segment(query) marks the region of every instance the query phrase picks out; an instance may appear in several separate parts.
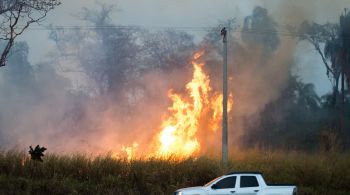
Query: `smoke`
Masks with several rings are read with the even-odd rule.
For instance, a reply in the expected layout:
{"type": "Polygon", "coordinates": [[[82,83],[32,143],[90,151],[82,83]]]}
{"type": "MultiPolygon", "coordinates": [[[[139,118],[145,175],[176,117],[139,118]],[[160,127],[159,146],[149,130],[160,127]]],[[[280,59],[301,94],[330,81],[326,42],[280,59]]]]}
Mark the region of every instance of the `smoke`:
{"type": "MultiPolygon", "coordinates": [[[[300,64],[307,65],[296,53],[303,53],[302,58],[307,55],[312,59],[319,58],[309,48],[305,48],[305,44],[299,45],[298,38],[288,33],[288,28],[292,26],[296,27],[305,21],[313,21],[321,23],[330,22],[337,22],[339,15],[342,11],[348,2],[340,1],[332,2],[316,1],[291,1],[285,2],[277,1],[259,1],[258,5],[262,6],[268,10],[268,18],[271,24],[267,22],[261,26],[257,23],[256,34],[250,35],[254,38],[250,43],[244,40],[244,36],[250,33],[240,32],[237,33],[232,44],[232,52],[235,53],[231,59],[232,80],[231,89],[234,95],[234,109],[232,113],[232,120],[230,128],[231,140],[231,145],[244,144],[241,137],[259,131],[258,129],[247,131],[251,126],[256,127],[259,122],[261,112],[266,105],[276,100],[287,85],[290,77],[294,74],[293,70],[300,68],[300,64]],[[269,50],[266,44],[274,44],[273,36],[279,37],[279,43],[275,51],[269,50]],[[321,10],[327,10],[326,14],[321,10]],[[275,21],[276,26],[272,25],[275,21]]],[[[301,69],[302,75],[308,74],[302,71],[314,71],[322,68],[322,62],[317,61],[319,66],[313,65],[313,69],[301,69]]],[[[324,77],[325,82],[328,82],[325,73],[322,75],[314,75],[317,77],[324,77]]],[[[254,19],[254,13],[258,10],[255,9],[250,19],[254,19]]],[[[242,21],[247,18],[242,16],[242,21]]],[[[283,113],[277,113],[277,115],[283,115],[283,113]]],[[[300,72],[295,73],[300,75],[300,72]]]]}
{"type": "MultiPolygon", "coordinates": [[[[95,154],[109,152],[120,152],[121,146],[128,146],[135,142],[139,142],[138,153],[142,154],[148,151],[151,141],[159,130],[162,119],[171,103],[167,95],[170,88],[180,93],[185,93],[185,83],[191,79],[191,68],[190,57],[196,49],[204,49],[205,67],[210,76],[212,88],[217,91],[221,91],[221,46],[220,37],[203,39],[199,45],[195,45],[191,36],[176,35],[176,40],[173,34],[163,40],[170,40],[168,44],[159,43],[155,40],[147,40],[149,44],[164,47],[173,46],[168,53],[156,53],[149,47],[141,47],[145,40],[134,39],[135,35],[130,32],[104,29],[107,32],[97,32],[74,31],[70,34],[62,35],[65,39],[58,42],[62,44],[47,56],[48,61],[35,65],[30,65],[28,61],[28,50],[13,56],[10,65],[2,69],[0,85],[3,92],[0,96],[1,113],[0,118],[0,146],[7,148],[17,147],[21,149],[36,144],[45,145],[51,152],[82,152],[95,154]],[[108,46],[108,43],[123,43],[116,47],[108,46]],[[106,33],[114,36],[100,35],[106,33]],[[155,57],[162,59],[156,62],[155,57]],[[114,56],[118,52],[118,59],[114,56]]],[[[323,1],[298,1],[241,1],[234,3],[230,2],[224,7],[225,18],[215,17],[208,24],[202,18],[200,25],[211,26],[218,20],[237,17],[236,25],[241,29],[245,26],[256,32],[248,34],[239,30],[231,34],[229,49],[230,89],[233,99],[233,110],[230,116],[231,122],[229,128],[231,146],[236,147],[250,123],[257,123],[261,112],[267,104],[277,99],[286,86],[296,59],[294,53],[302,51],[295,38],[283,35],[282,30],[288,25],[296,26],[305,20],[310,20],[318,22],[335,21],[345,5],[350,4],[346,1],[327,2],[323,1]],[[245,23],[246,16],[250,16],[253,22],[255,6],[261,6],[260,10],[266,7],[266,15],[261,13],[256,16],[256,23],[245,23]],[[325,15],[323,10],[328,10],[325,15]]],[[[183,5],[174,2],[171,8],[163,2],[158,5],[176,14],[183,13],[179,19],[174,19],[176,25],[184,18],[190,18],[194,13],[176,11],[181,9],[183,5]]],[[[129,1],[120,3],[124,12],[128,12],[128,7],[141,2],[129,1]]],[[[187,10],[196,6],[203,1],[186,3],[187,10]]],[[[212,2],[207,1],[201,8],[210,7],[212,2]]],[[[162,17],[157,16],[160,25],[170,21],[161,21],[162,17]]],[[[150,10],[146,15],[156,17],[150,10]]],[[[203,15],[195,13],[198,19],[203,15]]],[[[211,145],[219,144],[211,140],[211,145]]],[[[208,14],[214,16],[220,12],[208,14]]],[[[149,3],[142,2],[149,8],[149,3]]],[[[138,20],[143,20],[137,14],[138,20]]],[[[24,50],[22,45],[18,50],[24,50]]],[[[160,34],[153,34],[155,38],[160,34]]]]}
{"type": "Polygon", "coordinates": [[[287,81],[291,75],[290,71],[293,64],[293,54],[295,47],[295,41],[290,39],[291,40],[282,39],[278,49],[267,58],[261,48],[247,47],[249,54],[239,56],[237,55],[235,60],[239,66],[233,74],[233,78],[231,83],[234,100],[234,106],[232,114],[233,120],[230,127],[230,132],[233,136],[232,144],[237,143],[241,143],[239,140],[249,126],[251,124],[258,123],[259,121],[260,112],[264,109],[267,104],[275,100],[279,97],[280,93],[287,85],[287,81]]]}

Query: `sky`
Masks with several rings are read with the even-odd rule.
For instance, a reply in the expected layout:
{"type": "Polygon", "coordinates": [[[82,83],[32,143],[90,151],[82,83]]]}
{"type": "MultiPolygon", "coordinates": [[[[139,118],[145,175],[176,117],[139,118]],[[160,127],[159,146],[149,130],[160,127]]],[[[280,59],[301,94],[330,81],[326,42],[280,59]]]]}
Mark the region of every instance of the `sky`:
{"type": "MultiPolygon", "coordinates": [[[[117,6],[116,11],[111,17],[112,22],[119,25],[133,25],[142,26],[148,28],[171,27],[206,27],[217,26],[217,24],[230,18],[235,18],[241,26],[244,17],[250,14],[255,6],[261,6],[267,8],[269,13],[276,21],[281,29],[285,29],[285,25],[297,25],[306,20],[315,21],[319,23],[333,22],[337,22],[340,14],[346,6],[350,8],[350,0],[276,0],[118,0],[62,0],[62,5],[53,10],[42,23],[42,25],[66,26],[79,25],[87,25],[80,22],[76,16],[84,7],[93,8],[99,3],[103,3],[117,6]]],[[[317,94],[324,94],[330,90],[330,83],[326,76],[324,67],[319,57],[310,45],[303,43],[298,45],[295,54],[295,60],[298,65],[295,70],[305,82],[310,82],[315,83],[317,94]]],[[[48,40],[48,30],[33,29],[28,30],[20,39],[28,42],[30,49],[29,59],[34,64],[41,62],[47,57],[47,53],[54,44],[48,40]]],[[[197,33],[199,38],[200,33],[197,33]]]]}

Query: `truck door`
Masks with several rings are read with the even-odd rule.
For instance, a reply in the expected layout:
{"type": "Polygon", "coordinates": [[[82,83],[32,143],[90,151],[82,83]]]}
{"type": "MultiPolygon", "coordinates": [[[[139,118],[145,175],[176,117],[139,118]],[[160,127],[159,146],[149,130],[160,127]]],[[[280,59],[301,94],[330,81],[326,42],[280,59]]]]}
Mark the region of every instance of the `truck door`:
{"type": "Polygon", "coordinates": [[[242,176],[240,177],[239,186],[236,191],[236,195],[257,195],[260,190],[260,187],[257,179],[256,176],[242,176]]]}
{"type": "Polygon", "coordinates": [[[230,177],[226,177],[218,181],[212,185],[210,190],[209,193],[211,195],[232,195],[236,193],[236,176],[228,176],[230,177]]]}

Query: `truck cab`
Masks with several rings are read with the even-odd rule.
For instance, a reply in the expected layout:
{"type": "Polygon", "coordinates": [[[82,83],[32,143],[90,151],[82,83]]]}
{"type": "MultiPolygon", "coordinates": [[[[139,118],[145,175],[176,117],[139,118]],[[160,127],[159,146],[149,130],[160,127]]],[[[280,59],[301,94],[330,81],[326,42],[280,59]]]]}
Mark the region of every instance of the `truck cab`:
{"type": "Polygon", "coordinates": [[[257,172],[234,172],[217,178],[211,181],[205,185],[199,187],[185,188],[178,190],[173,194],[177,195],[238,195],[295,195],[297,190],[296,186],[292,185],[267,185],[264,180],[262,174],[257,172]]]}

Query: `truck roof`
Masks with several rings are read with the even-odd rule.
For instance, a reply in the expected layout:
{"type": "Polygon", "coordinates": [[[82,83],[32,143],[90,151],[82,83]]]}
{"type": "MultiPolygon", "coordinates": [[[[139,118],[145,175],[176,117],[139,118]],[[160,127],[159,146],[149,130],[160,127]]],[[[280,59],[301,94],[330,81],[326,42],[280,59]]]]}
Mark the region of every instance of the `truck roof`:
{"type": "Polygon", "coordinates": [[[262,175],[262,173],[260,172],[240,172],[234,171],[236,172],[231,172],[225,175],[228,175],[241,174],[257,174],[262,175]]]}

